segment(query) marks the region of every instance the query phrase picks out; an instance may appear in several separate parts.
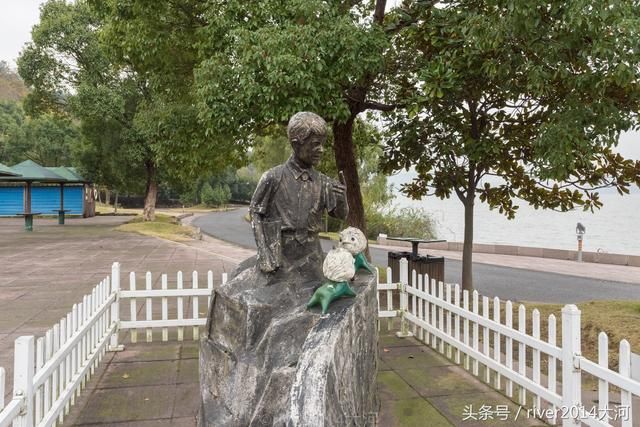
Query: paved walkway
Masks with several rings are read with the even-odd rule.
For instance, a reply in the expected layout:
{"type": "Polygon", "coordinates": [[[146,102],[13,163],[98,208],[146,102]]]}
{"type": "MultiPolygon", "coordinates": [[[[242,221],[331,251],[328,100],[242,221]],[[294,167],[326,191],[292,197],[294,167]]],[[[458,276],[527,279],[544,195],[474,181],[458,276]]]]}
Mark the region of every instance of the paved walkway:
{"type": "MultiPolygon", "coordinates": [[[[411,338],[400,339],[388,332],[382,332],[379,343],[378,390],[381,407],[375,418],[380,427],[499,426],[521,426],[543,425],[540,421],[527,418],[523,410],[518,416],[518,406],[439,354],[411,338]],[[481,419],[480,410],[483,405],[486,409],[487,419],[481,419]]],[[[197,344],[193,342],[171,343],[127,344],[124,352],[111,353],[65,421],[65,425],[162,426],[194,426],[199,400],[197,344]]]]}
{"type": "Polygon", "coordinates": [[[213,270],[214,278],[219,278],[222,272],[231,271],[236,267],[230,256],[234,256],[232,249],[219,247],[215,251],[199,249],[205,243],[195,240],[191,246],[136,234],[113,231],[113,227],[127,221],[130,217],[99,216],[87,219],[68,219],[66,225],[58,227],[56,219],[36,219],[33,233],[23,231],[21,219],[0,219],[0,317],[0,365],[6,369],[8,382],[5,392],[9,394],[12,390],[14,341],[18,336],[25,335],[43,336],[47,329],[69,312],[73,304],[82,301],[82,297],[111,272],[111,266],[114,261],[120,261],[123,279],[131,271],[142,273],[150,271],[157,277],[162,273],[169,273],[213,270]]]}
{"type": "MultiPolygon", "coordinates": [[[[0,318],[0,365],[8,369],[7,399],[12,388],[13,342],[19,335],[32,334],[40,336],[76,302],[108,273],[113,260],[122,262],[123,278],[128,271],[166,273],[212,270],[217,278],[222,272],[232,270],[237,262],[251,255],[252,251],[210,238],[185,244],[132,234],[116,232],[111,229],[127,219],[122,217],[98,217],[90,219],[69,220],[64,227],[57,226],[54,220],[38,220],[34,233],[24,233],[19,220],[0,220],[0,318]]],[[[198,402],[198,374],[197,345],[194,341],[141,344],[132,344],[123,335],[126,351],[109,353],[65,421],[65,425],[194,426],[198,402]]],[[[379,371],[378,382],[381,405],[377,418],[379,426],[530,425],[537,423],[527,419],[513,420],[517,408],[513,403],[436,353],[412,339],[398,339],[390,333],[382,333],[379,345],[379,371]],[[463,420],[469,408],[477,412],[482,405],[507,405],[509,418],[502,420],[463,420]]]]}
{"type": "Polygon", "coordinates": [[[378,426],[424,427],[457,426],[536,426],[545,424],[535,418],[527,418],[526,411],[443,356],[412,338],[397,338],[393,333],[381,332],[379,344],[378,390],[381,405],[378,426]]]}
{"type": "MultiPolygon", "coordinates": [[[[640,284],[640,267],[584,262],[580,263],[573,261],[547,258],[480,253],[473,253],[473,262],[493,265],[574,276],[628,283],[640,284]]],[[[420,254],[424,255],[443,256],[448,259],[462,260],[462,252],[431,249],[419,249],[420,254]]],[[[406,251],[411,249],[406,247],[379,245],[372,245],[372,247],[393,251],[406,251]]]]}

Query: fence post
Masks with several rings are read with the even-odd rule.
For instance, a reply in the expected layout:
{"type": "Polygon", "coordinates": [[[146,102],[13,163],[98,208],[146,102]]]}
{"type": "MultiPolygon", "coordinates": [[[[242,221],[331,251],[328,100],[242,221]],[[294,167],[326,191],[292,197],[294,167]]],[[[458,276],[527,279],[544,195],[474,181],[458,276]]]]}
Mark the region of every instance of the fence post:
{"type": "MultiPolygon", "coordinates": [[[[619,410],[619,417],[621,420],[621,427],[629,427],[633,426],[633,396],[631,392],[623,389],[620,394],[621,398],[619,410]]],[[[631,377],[631,351],[629,342],[625,339],[622,339],[619,344],[619,374],[625,377],[631,377]]]]}
{"type": "Polygon", "coordinates": [[[14,386],[13,399],[22,399],[21,410],[20,414],[14,421],[14,427],[32,427],[34,418],[33,415],[33,380],[35,367],[34,348],[34,336],[21,336],[15,340],[14,359],[14,386]]]}
{"type": "Polygon", "coordinates": [[[4,407],[4,403],[5,383],[5,372],[4,368],[0,367],[0,412],[4,407]]]}
{"type": "Polygon", "coordinates": [[[115,293],[116,297],[111,306],[111,323],[116,322],[116,329],[111,336],[110,342],[109,351],[122,351],[125,347],[118,344],[118,338],[120,327],[119,309],[120,297],[120,263],[115,261],[112,265],[111,280],[111,293],[115,293]]]}
{"type": "Polygon", "coordinates": [[[567,304],[562,309],[562,410],[568,416],[562,417],[562,423],[563,427],[581,425],[579,415],[582,409],[581,394],[581,372],[580,368],[581,350],[581,329],[580,320],[581,312],[574,304],[567,304]]]}
{"type": "Polygon", "coordinates": [[[399,303],[400,305],[399,310],[401,326],[400,331],[396,332],[396,336],[402,338],[414,336],[408,329],[407,322],[405,318],[405,314],[408,309],[408,294],[405,287],[408,286],[408,260],[405,258],[401,258],[399,262],[400,271],[399,274],[400,281],[399,288],[399,303]]]}

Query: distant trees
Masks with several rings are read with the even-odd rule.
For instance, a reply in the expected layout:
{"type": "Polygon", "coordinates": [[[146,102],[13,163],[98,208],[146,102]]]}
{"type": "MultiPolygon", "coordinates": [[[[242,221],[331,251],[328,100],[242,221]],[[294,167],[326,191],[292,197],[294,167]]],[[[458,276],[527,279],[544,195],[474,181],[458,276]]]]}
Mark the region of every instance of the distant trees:
{"type": "Polygon", "coordinates": [[[4,154],[10,163],[16,163],[29,159],[46,166],[76,166],[75,161],[79,143],[79,130],[66,118],[57,117],[54,115],[48,114],[33,118],[27,118],[23,123],[10,137],[4,154]]]}
{"type": "Polygon", "coordinates": [[[398,34],[395,45],[408,47],[389,96],[394,100],[403,99],[406,107],[388,114],[389,138],[385,151],[384,170],[388,172],[413,167],[418,176],[402,190],[415,199],[431,194],[444,199],[454,193],[465,207],[465,224],[462,284],[465,289],[472,289],[473,212],[477,198],[512,219],[517,210],[516,199],[524,200],[537,208],[564,210],[579,206],[589,209],[601,207],[596,189],[608,186],[614,187],[623,195],[631,184],[640,185],[640,162],[627,161],[612,151],[620,132],[638,126],[637,115],[640,108],[640,52],[637,48],[640,10],[630,2],[606,2],[592,0],[540,3],[523,3],[489,0],[483,1],[437,2],[406,1],[399,13],[407,24],[398,34]]]}
{"type": "Polygon", "coordinates": [[[177,184],[174,190],[180,193],[179,197],[182,204],[188,206],[198,205],[202,204],[210,206],[218,206],[225,205],[232,201],[239,202],[249,202],[259,179],[259,175],[252,166],[238,169],[229,167],[219,174],[207,176],[177,184]]]}
{"type": "Polygon", "coordinates": [[[79,146],[79,132],[77,127],[67,118],[49,114],[36,117],[30,117],[25,114],[20,103],[13,101],[0,101],[0,162],[11,165],[29,159],[46,166],[76,166],[76,157],[79,146]]]}
{"type": "MultiPolygon", "coordinates": [[[[189,49],[172,39],[165,45],[158,35],[156,47],[172,50],[144,52],[153,60],[147,61],[134,53],[127,43],[136,43],[118,30],[117,21],[119,11],[114,2],[82,1],[71,3],[50,0],[41,7],[41,22],[32,29],[32,41],[23,51],[18,61],[19,72],[32,91],[25,102],[30,112],[55,111],[79,119],[86,146],[85,159],[94,162],[96,180],[115,188],[129,188],[139,185],[141,176],[145,195],[144,220],[153,220],[160,181],[163,176],[189,179],[233,162],[235,147],[231,144],[225,147],[222,143],[209,145],[215,139],[195,123],[196,109],[190,98],[189,70],[185,71],[178,61],[188,57],[195,47],[189,49]],[[173,63],[168,69],[158,70],[152,63],[157,59],[173,63]]],[[[188,37],[188,44],[193,43],[186,28],[179,28],[180,22],[172,21],[173,35],[188,37]]],[[[156,19],[162,14],[161,3],[153,3],[156,19]]],[[[136,28],[136,37],[143,37],[143,28],[136,28]]]]}
{"type": "Polygon", "coordinates": [[[13,101],[0,101],[0,162],[5,163],[10,163],[14,159],[10,159],[10,156],[13,157],[12,152],[11,142],[15,139],[15,135],[19,134],[20,130],[26,119],[23,110],[17,102],[13,101]]]}
{"type": "Polygon", "coordinates": [[[0,60],[0,162],[7,164],[13,164],[29,159],[46,166],[68,166],[75,165],[75,156],[79,140],[78,129],[68,118],[50,114],[37,117],[31,117],[26,114],[22,106],[22,102],[28,91],[18,74],[8,66],[6,62],[0,60]]]}
{"type": "Polygon", "coordinates": [[[19,76],[19,75],[12,70],[6,61],[0,61],[0,101],[8,101],[17,102],[22,100],[27,94],[28,90],[19,76]]]}

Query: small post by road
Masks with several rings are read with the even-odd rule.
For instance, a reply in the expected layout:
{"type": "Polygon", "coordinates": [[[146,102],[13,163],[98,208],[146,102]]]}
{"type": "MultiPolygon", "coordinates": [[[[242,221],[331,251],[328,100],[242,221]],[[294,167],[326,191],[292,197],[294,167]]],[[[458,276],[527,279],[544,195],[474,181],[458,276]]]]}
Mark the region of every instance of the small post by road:
{"type": "Polygon", "coordinates": [[[578,246],[578,250],[577,259],[578,262],[582,262],[583,239],[583,237],[586,232],[586,227],[582,224],[579,221],[576,226],[576,234],[578,246]]]}

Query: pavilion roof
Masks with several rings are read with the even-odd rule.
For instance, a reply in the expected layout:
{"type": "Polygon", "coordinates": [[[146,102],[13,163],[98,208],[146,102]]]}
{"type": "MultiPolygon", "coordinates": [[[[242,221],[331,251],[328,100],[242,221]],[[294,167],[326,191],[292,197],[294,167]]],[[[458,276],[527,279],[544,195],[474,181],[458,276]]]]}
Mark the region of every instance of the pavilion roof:
{"type": "Polygon", "coordinates": [[[67,167],[45,167],[50,171],[64,178],[69,182],[74,182],[78,183],[87,182],[87,180],[82,177],[75,168],[67,167]]]}
{"type": "Polygon", "coordinates": [[[15,171],[11,168],[1,163],[0,164],[0,177],[3,176],[19,176],[20,174],[15,171]]]}
{"type": "Polygon", "coordinates": [[[12,170],[21,176],[11,176],[2,178],[2,180],[18,181],[27,182],[25,181],[48,182],[67,182],[67,179],[31,160],[27,160],[11,167],[12,170]]]}

